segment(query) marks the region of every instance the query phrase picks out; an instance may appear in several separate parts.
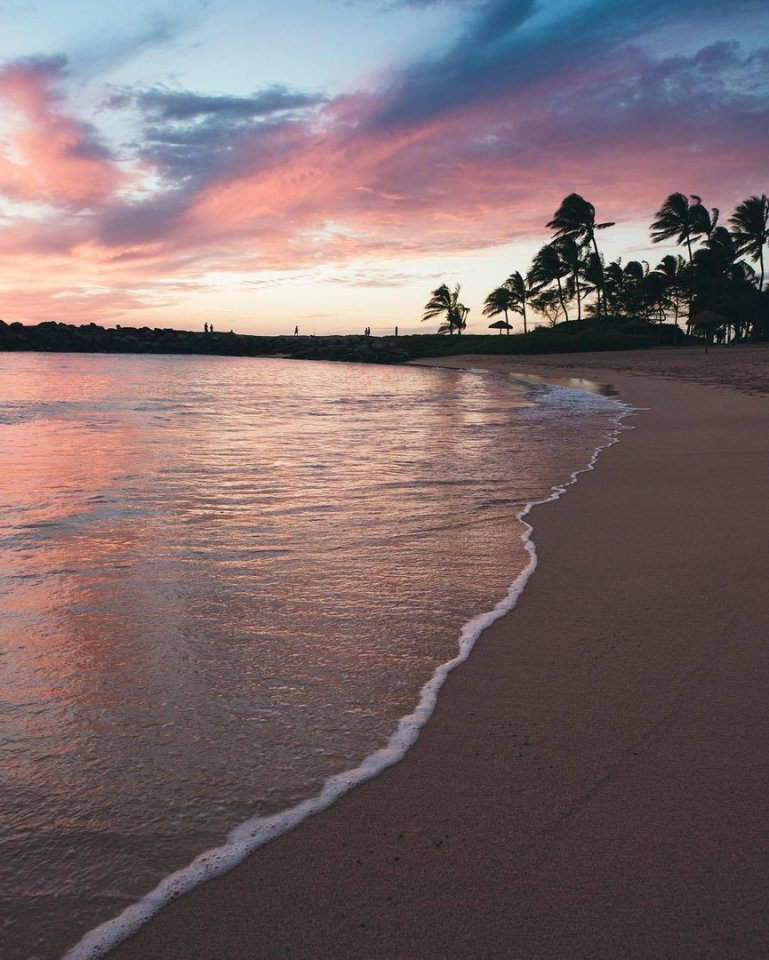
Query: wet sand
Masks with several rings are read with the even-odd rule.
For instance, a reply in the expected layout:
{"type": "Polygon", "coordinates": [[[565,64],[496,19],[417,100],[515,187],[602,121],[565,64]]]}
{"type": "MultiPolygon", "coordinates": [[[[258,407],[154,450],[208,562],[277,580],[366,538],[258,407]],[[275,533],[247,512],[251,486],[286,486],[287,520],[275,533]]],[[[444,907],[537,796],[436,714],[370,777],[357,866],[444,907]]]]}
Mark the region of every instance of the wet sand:
{"type": "Polygon", "coordinates": [[[584,377],[613,383],[623,399],[642,408],[618,442],[558,501],[537,507],[530,516],[540,563],[516,608],[483,634],[468,662],[449,677],[433,717],[404,761],[250,857],[239,867],[169,906],[111,957],[148,959],[314,958],[417,960],[421,958],[765,958],[769,953],[769,635],[767,609],[769,446],[769,349],[727,348],[722,352],[684,351],[563,357],[455,359],[456,365],[584,377]]]}

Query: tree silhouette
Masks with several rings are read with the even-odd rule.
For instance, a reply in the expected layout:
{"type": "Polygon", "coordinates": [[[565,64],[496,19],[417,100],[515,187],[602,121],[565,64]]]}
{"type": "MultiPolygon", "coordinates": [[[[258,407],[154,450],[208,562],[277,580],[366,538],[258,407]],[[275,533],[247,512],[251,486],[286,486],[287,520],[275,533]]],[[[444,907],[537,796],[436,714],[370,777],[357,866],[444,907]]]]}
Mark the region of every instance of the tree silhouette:
{"type": "Polygon", "coordinates": [[[513,294],[510,288],[505,285],[494,289],[487,297],[484,303],[483,312],[484,316],[493,317],[504,312],[505,323],[507,324],[507,332],[509,335],[509,326],[508,311],[515,309],[515,303],[513,294]]]}
{"type": "Polygon", "coordinates": [[[674,321],[677,326],[682,305],[686,302],[690,289],[690,279],[689,274],[691,269],[680,255],[668,254],[662,258],[661,262],[655,267],[653,273],[664,277],[666,289],[666,299],[674,311],[674,321]]]}
{"type": "Polygon", "coordinates": [[[760,267],[760,273],[758,286],[759,290],[763,290],[764,277],[765,273],[763,248],[769,241],[769,200],[764,193],[761,197],[754,195],[740,203],[729,221],[734,226],[734,236],[740,252],[746,254],[759,263],[760,267]]]}
{"type": "Polygon", "coordinates": [[[631,260],[624,267],[620,260],[610,262],[604,269],[604,279],[607,304],[611,306],[613,311],[631,316],[638,316],[642,311],[642,282],[645,275],[644,266],[640,261],[631,260]]]}
{"type": "MultiPolygon", "coordinates": [[[[600,319],[601,316],[601,309],[602,299],[600,293],[604,286],[605,282],[605,278],[603,262],[599,254],[591,251],[586,257],[583,268],[581,272],[585,283],[585,292],[588,293],[595,291],[597,296],[595,311],[600,319]]],[[[605,296],[603,306],[606,310],[605,296]]]]}
{"type": "MultiPolygon", "coordinates": [[[[651,238],[655,244],[675,237],[678,244],[686,243],[690,268],[693,263],[692,238],[699,236],[708,236],[713,230],[718,218],[718,210],[714,209],[711,216],[703,205],[701,197],[693,194],[689,197],[679,192],[670,194],[656,214],[651,226],[651,238]]],[[[689,314],[691,316],[694,292],[690,287],[688,300],[689,304],[689,314]]],[[[693,276],[691,272],[688,276],[691,283],[693,276]]],[[[690,324],[687,317],[687,329],[690,324]]]]}
{"type": "Polygon", "coordinates": [[[687,245],[690,265],[693,261],[692,238],[698,236],[709,235],[714,227],[718,217],[718,211],[714,209],[712,218],[704,206],[700,197],[696,195],[691,195],[692,204],[683,193],[672,193],[666,200],[656,214],[651,226],[651,238],[655,244],[675,237],[677,243],[687,245]]]}
{"type": "Polygon", "coordinates": [[[557,287],[558,299],[566,321],[569,319],[564,293],[562,281],[570,272],[568,265],[564,263],[555,244],[544,244],[535,256],[529,274],[532,283],[538,287],[538,292],[555,283],[557,287]]]}
{"type": "Polygon", "coordinates": [[[527,324],[527,303],[530,302],[533,291],[530,274],[525,277],[518,271],[511,274],[506,281],[505,286],[511,291],[513,304],[510,308],[515,312],[521,314],[523,321],[524,333],[528,333],[527,324]]]}
{"type": "MultiPolygon", "coordinates": [[[[565,197],[552,220],[548,222],[547,227],[553,230],[555,238],[568,237],[585,246],[592,246],[597,265],[602,263],[595,235],[596,231],[613,226],[614,222],[597,223],[595,206],[578,194],[573,193],[565,197]]],[[[603,280],[602,275],[596,287],[598,295],[598,314],[601,315],[601,302],[603,290],[603,280]]]]}
{"type": "Polygon", "coordinates": [[[564,236],[554,241],[552,245],[556,248],[563,265],[571,271],[567,281],[567,296],[569,300],[576,297],[578,320],[582,320],[582,289],[580,280],[582,271],[585,263],[582,248],[572,237],[564,236]]]}
{"type": "Polygon", "coordinates": [[[667,277],[662,273],[655,270],[645,272],[640,285],[640,299],[644,318],[650,322],[656,320],[662,325],[666,319],[666,310],[674,305],[670,293],[670,285],[667,277]]]}
{"type": "Polygon", "coordinates": [[[699,274],[704,274],[711,277],[721,277],[738,282],[743,281],[751,281],[755,276],[755,270],[744,260],[740,259],[741,251],[735,235],[731,233],[724,227],[716,227],[706,241],[705,246],[696,251],[694,255],[695,277],[699,274]]]}
{"type": "Polygon", "coordinates": [[[540,289],[530,297],[530,305],[540,314],[545,317],[551,326],[555,326],[562,311],[557,289],[540,289]]]}
{"type": "MultiPolygon", "coordinates": [[[[688,302],[687,329],[695,313],[711,312],[724,316],[736,338],[750,337],[761,338],[769,333],[769,290],[765,290],[765,247],[769,242],[769,200],[766,194],[752,196],[740,203],[729,221],[731,229],[719,225],[719,210],[706,208],[698,195],[670,194],[655,215],[651,228],[652,241],[674,240],[687,248],[688,259],[676,253],[665,255],[652,271],[646,261],[631,260],[624,265],[620,259],[605,265],[596,240],[597,232],[614,224],[596,221],[595,206],[574,192],[565,197],[548,225],[554,238],[539,249],[528,273],[514,272],[484,299],[483,316],[505,315],[497,327],[511,332],[510,314],[522,314],[524,334],[528,332],[528,311],[529,306],[555,324],[562,318],[568,321],[571,304],[576,298],[578,320],[586,313],[599,317],[603,329],[610,310],[621,327],[623,317],[636,321],[626,329],[638,332],[638,323],[666,322],[669,316],[677,326],[684,304],[688,302]],[[597,297],[585,306],[586,298],[594,293],[597,297]],[[757,263],[758,272],[748,261],[757,263]]],[[[432,292],[422,319],[442,318],[439,332],[462,333],[470,309],[460,302],[460,284],[451,289],[444,283],[432,292]]],[[[659,340],[669,339],[661,328],[659,340]]]]}
{"type": "Polygon", "coordinates": [[[430,299],[425,306],[422,321],[433,319],[441,316],[445,318],[438,332],[447,332],[452,335],[455,328],[460,336],[466,325],[466,318],[470,308],[459,302],[460,285],[458,282],[452,292],[445,283],[433,291],[430,299]]]}
{"type": "Polygon", "coordinates": [[[692,278],[694,315],[709,311],[723,315],[727,318],[729,328],[733,328],[735,337],[740,337],[750,332],[752,304],[758,295],[755,280],[755,271],[746,260],[741,259],[740,248],[735,236],[724,227],[716,227],[701,248],[695,251],[692,278]]]}

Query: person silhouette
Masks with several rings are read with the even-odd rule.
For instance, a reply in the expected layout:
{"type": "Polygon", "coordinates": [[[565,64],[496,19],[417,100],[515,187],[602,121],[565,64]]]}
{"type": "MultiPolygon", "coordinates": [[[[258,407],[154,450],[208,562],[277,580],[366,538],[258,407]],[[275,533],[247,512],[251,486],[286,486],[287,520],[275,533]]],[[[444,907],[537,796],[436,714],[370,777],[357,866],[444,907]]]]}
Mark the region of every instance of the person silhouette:
{"type": "Polygon", "coordinates": [[[299,328],[297,324],[295,327],[294,334],[294,336],[298,336],[299,334],[299,328]]]}
{"type": "Polygon", "coordinates": [[[207,323],[208,322],[204,323],[204,332],[207,334],[209,332],[207,323]]]}

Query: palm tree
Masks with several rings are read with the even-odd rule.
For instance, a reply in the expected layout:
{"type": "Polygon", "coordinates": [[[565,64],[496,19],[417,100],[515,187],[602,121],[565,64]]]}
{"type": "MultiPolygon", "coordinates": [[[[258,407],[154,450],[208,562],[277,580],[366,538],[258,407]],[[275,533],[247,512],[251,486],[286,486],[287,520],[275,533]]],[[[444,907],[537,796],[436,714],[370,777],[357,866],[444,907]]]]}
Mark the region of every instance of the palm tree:
{"type": "Polygon", "coordinates": [[[647,321],[657,320],[660,324],[664,324],[666,319],[666,309],[674,304],[670,294],[670,285],[666,276],[662,273],[655,270],[646,272],[643,277],[639,288],[640,300],[647,321]]]}
{"type": "Polygon", "coordinates": [[[621,298],[623,282],[624,277],[621,259],[609,263],[605,268],[604,273],[604,295],[606,299],[607,305],[611,304],[613,310],[616,310],[617,305],[621,298]]]}
{"type": "Polygon", "coordinates": [[[511,309],[522,316],[523,322],[524,334],[527,333],[527,313],[526,309],[527,303],[531,301],[533,290],[530,274],[525,277],[517,270],[506,279],[505,286],[510,290],[512,297],[511,309]]]}
{"type": "Polygon", "coordinates": [[[655,244],[675,237],[677,243],[687,245],[690,266],[693,260],[691,241],[694,236],[710,235],[718,218],[718,210],[714,209],[711,216],[703,205],[700,197],[693,194],[690,199],[681,193],[674,193],[669,196],[655,215],[655,219],[651,225],[651,238],[655,244]]]}
{"type": "Polygon", "coordinates": [[[703,236],[707,237],[711,236],[717,225],[720,213],[718,208],[712,208],[709,212],[702,203],[701,198],[693,195],[692,198],[695,202],[690,208],[694,221],[695,227],[694,234],[697,236],[703,236]]]}
{"type": "Polygon", "coordinates": [[[496,316],[500,313],[504,313],[506,328],[509,336],[510,326],[508,319],[508,311],[516,309],[515,304],[514,296],[510,288],[506,285],[496,288],[488,295],[484,303],[483,315],[490,317],[496,316]]]}
{"type": "Polygon", "coordinates": [[[740,252],[749,255],[754,261],[758,259],[760,266],[760,274],[758,287],[759,291],[763,290],[763,285],[765,272],[763,247],[769,242],[769,198],[764,194],[760,197],[755,195],[743,201],[736,209],[729,222],[734,226],[734,233],[740,252]]]}
{"type": "Polygon", "coordinates": [[[553,283],[557,284],[558,298],[567,322],[569,318],[563,291],[562,279],[567,276],[570,271],[568,266],[564,263],[557,248],[554,244],[544,244],[535,256],[529,274],[530,279],[538,288],[538,292],[553,283]]]}
{"type": "MultiPolygon", "coordinates": [[[[693,263],[692,241],[693,237],[711,234],[718,219],[718,210],[714,209],[711,216],[702,203],[701,197],[692,194],[690,198],[678,192],[669,195],[655,215],[655,219],[651,225],[651,238],[655,244],[675,237],[678,244],[686,243],[690,268],[693,263]]],[[[694,293],[690,288],[689,295],[689,315],[691,315],[694,293]]],[[[687,334],[690,325],[687,318],[687,334]]]]}
{"type": "Polygon", "coordinates": [[[462,331],[466,326],[466,319],[469,309],[459,302],[460,284],[457,283],[452,292],[445,283],[433,291],[430,299],[425,306],[422,321],[428,320],[443,316],[445,319],[438,332],[447,332],[452,335],[455,328],[460,336],[462,331]]]}
{"type": "Polygon", "coordinates": [[[609,263],[604,269],[605,297],[606,304],[611,304],[613,310],[618,313],[631,316],[637,316],[641,311],[642,300],[641,295],[641,284],[645,274],[643,265],[639,261],[631,260],[625,266],[620,259],[609,263]]]}
{"type": "Polygon", "coordinates": [[[661,262],[655,267],[653,273],[658,274],[664,278],[666,285],[668,297],[674,310],[674,324],[678,325],[679,316],[682,304],[686,301],[688,292],[690,288],[690,279],[689,274],[691,269],[680,255],[668,254],[662,258],[661,262]]]}
{"type": "MultiPolygon", "coordinates": [[[[603,262],[599,254],[594,252],[590,252],[585,260],[582,271],[582,276],[585,282],[585,294],[595,291],[597,295],[596,312],[599,317],[601,316],[601,299],[599,291],[604,289],[605,277],[603,262]]],[[[604,310],[606,307],[605,292],[603,299],[604,310]]]]}
{"type": "Polygon", "coordinates": [[[580,283],[580,274],[584,266],[584,260],[582,248],[572,237],[564,236],[553,242],[563,263],[572,272],[567,281],[567,292],[570,300],[576,295],[578,320],[582,320],[582,291],[580,283]]]}
{"type": "MultiPolygon", "coordinates": [[[[614,222],[597,223],[595,207],[578,194],[572,193],[563,199],[552,220],[546,226],[554,231],[555,238],[569,237],[585,246],[592,246],[598,265],[602,263],[595,236],[596,231],[613,226],[614,222]]],[[[601,309],[601,296],[603,285],[602,276],[597,288],[598,292],[598,312],[600,317],[601,309]]]]}
{"type": "Polygon", "coordinates": [[[720,276],[737,282],[748,281],[755,276],[755,270],[744,260],[740,259],[742,251],[737,241],[736,235],[731,233],[724,227],[716,227],[708,238],[704,247],[695,252],[694,259],[694,264],[701,272],[713,277],[720,276]]]}
{"type": "Polygon", "coordinates": [[[693,280],[694,299],[697,313],[706,309],[727,316],[737,338],[751,332],[750,301],[757,293],[754,269],[746,260],[742,259],[735,235],[724,227],[715,227],[704,246],[694,253],[693,280]]]}

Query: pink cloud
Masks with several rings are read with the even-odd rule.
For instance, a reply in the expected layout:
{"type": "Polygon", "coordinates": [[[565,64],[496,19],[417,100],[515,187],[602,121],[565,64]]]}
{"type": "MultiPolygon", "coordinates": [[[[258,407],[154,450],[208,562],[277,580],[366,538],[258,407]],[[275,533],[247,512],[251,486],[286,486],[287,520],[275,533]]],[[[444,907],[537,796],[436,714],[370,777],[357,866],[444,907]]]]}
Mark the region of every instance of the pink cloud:
{"type": "Polygon", "coordinates": [[[295,269],[323,262],[382,261],[485,249],[516,240],[547,241],[546,223],[565,194],[578,191],[596,204],[600,218],[635,225],[645,241],[648,220],[671,191],[695,192],[727,213],[741,198],[763,190],[769,114],[761,87],[741,89],[735,78],[754,70],[762,83],[764,60],[718,44],[695,56],[660,59],[627,46],[590,57],[557,58],[532,74],[499,71],[499,58],[490,57],[487,76],[477,64],[471,90],[460,84],[446,97],[434,63],[425,67],[430,82],[420,85],[417,64],[399,89],[397,82],[384,93],[348,95],[318,109],[251,122],[247,115],[230,124],[228,113],[195,96],[195,122],[187,123],[178,108],[166,127],[156,109],[138,157],[161,187],[143,203],[121,201],[115,194],[122,182],[114,162],[87,124],[66,113],[58,89],[64,65],[50,61],[15,63],[0,72],[0,92],[14,107],[18,121],[11,154],[0,160],[0,190],[22,199],[49,200],[67,213],[43,225],[13,223],[0,237],[5,269],[23,266],[35,288],[33,263],[44,264],[50,279],[36,308],[10,272],[8,279],[18,292],[5,297],[6,310],[15,305],[24,314],[64,320],[74,307],[89,317],[113,317],[155,304],[158,293],[137,294],[160,278],[197,276],[208,270],[252,272],[262,269],[295,269]],[[107,293],[76,293],[90,282],[103,285],[107,293]],[[70,281],[76,297],[61,297],[70,281]],[[410,102],[421,89],[424,105],[410,102]]]}
{"type": "Polygon", "coordinates": [[[79,210],[100,205],[112,197],[123,181],[123,176],[89,125],[66,114],[57,86],[64,72],[64,62],[57,58],[11,62],[0,71],[0,96],[10,113],[12,125],[10,140],[11,153],[0,154],[0,191],[17,200],[45,202],[61,208],[79,210]]]}

